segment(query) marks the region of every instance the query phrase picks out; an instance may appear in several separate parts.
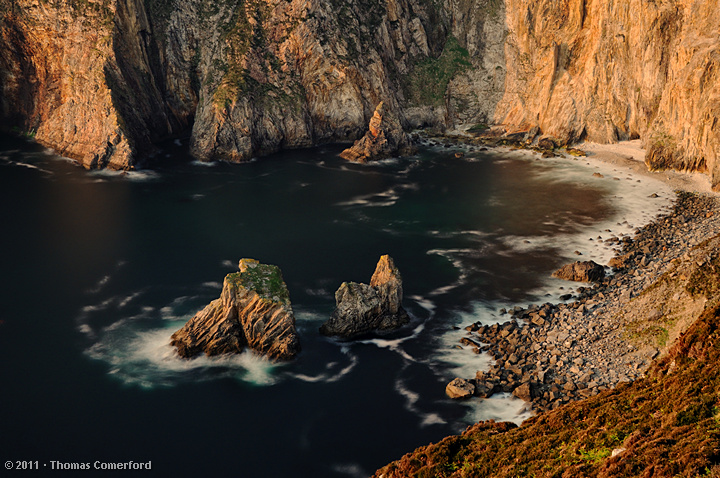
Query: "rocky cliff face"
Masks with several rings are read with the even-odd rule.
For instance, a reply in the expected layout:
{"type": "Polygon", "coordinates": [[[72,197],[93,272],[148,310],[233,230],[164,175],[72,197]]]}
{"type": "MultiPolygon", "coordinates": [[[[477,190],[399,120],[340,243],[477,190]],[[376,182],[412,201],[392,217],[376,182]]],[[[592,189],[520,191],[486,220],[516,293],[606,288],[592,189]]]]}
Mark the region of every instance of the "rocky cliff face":
{"type": "Polygon", "coordinates": [[[183,328],[172,335],[171,342],[181,357],[188,358],[204,353],[209,356],[225,354],[241,353],[247,347],[264,356],[279,360],[290,360],[301,350],[295,328],[295,320],[290,303],[288,292],[279,269],[275,266],[261,264],[251,259],[242,259],[240,263],[240,272],[226,276],[220,298],[212,302],[185,324],[183,328]]]}
{"type": "Polygon", "coordinates": [[[626,139],[642,138],[648,150],[647,163],[655,169],[670,168],[710,172],[716,190],[720,181],[717,157],[719,151],[720,83],[717,78],[720,58],[720,13],[711,3],[699,0],[681,0],[609,2],[601,0],[532,1],[506,0],[506,13],[508,35],[505,45],[507,72],[504,95],[495,113],[495,121],[506,125],[508,129],[524,130],[538,125],[542,132],[568,143],[583,139],[603,143],[626,139]]]}
{"type": "Polygon", "coordinates": [[[673,168],[708,172],[716,189],[720,181],[718,125],[720,89],[718,78],[720,13],[710,1],[690,0],[607,2],[600,0],[451,0],[440,4],[426,0],[226,0],[169,0],[0,0],[0,117],[4,126],[24,132],[89,167],[129,168],[152,149],[152,143],[167,137],[190,136],[191,150],[198,158],[240,161],[281,149],[360,138],[380,101],[396,113],[403,128],[455,125],[461,123],[498,123],[510,132],[535,130],[567,144],[584,139],[603,142],[642,137],[648,149],[647,162],[652,169],[673,168]]]}
{"type": "MultiPolygon", "coordinates": [[[[500,62],[484,58],[487,40],[503,21],[493,0],[478,3],[465,0],[440,7],[426,0],[266,0],[231,0],[226,2],[169,0],[0,0],[0,111],[3,127],[34,135],[41,142],[89,167],[130,168],[152,150],[152,143],[168,137],[190,136],[191,150],[199,159],[240,161],[281,149],[360,138],[379,103],[384,102],[404,128],[452,123],[455,117],[465,120],[487,118],[494,106],[483,100],[487,64],[500,62]],[[497,25],[484,29],[484,17],[491,16],[497,25]]],[[[493,88],[499,93],[503,76],[492,73],[493,88]]]]}

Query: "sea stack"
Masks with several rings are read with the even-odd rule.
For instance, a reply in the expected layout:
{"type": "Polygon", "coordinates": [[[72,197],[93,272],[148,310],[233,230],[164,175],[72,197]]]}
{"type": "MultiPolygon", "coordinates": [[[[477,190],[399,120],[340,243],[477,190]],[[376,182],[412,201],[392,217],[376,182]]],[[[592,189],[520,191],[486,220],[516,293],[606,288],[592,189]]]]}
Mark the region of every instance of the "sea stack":
{"type": "Polygon", "coordinates": [[[209,356],[240,353],[247,347],[259,354],[274,360],[291,360],[300,351],[300,347],[288,290],[278,266],[263,264],[253,259],[241,259],[239,265],[239,272],[229,274],[225,277],[220,298],[213,301],[186,323],[184,327],[172,335],[171,342],[181,357],[190,358],[203,353],[209,356]]]}
{"type": "Polygon", "coordinates": [[[387,255],[383,255],[377,265],[369,285],[361,283],[349,282],[344,282],[335,293],[336,308],[329,320],[321,326],[320,331],[323,335],[349,339],[360,335],[377,331],[390,331],[401,327],[409,322],[410,318],[402,306],[402,281],[399,270],[395,267],[393,259],[387,255]]]}
{"type": "Polygon", "coordinates": [[[344,150],[340,155],[344,159],[354,162],[362,163],[392,157],[412,154],[412,147],[408,137],[394,113],[381,102],[377,106],[369,123],[369,128],[365,135],[354,143],[352,147],[344,150]]]}

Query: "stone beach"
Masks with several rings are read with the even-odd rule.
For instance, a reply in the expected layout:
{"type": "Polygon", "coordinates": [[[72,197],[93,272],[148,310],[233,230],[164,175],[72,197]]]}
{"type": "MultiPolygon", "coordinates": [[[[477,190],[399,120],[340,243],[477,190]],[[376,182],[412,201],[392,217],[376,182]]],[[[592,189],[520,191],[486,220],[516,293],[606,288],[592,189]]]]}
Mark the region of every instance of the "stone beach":
{"type": "Polygon", "coordinates": [[[570,401],[586,398],[624,382],[632,381],[642,376],[654,358],[658,357],[687,324],[682,321],[661,320],[673,316],[672,306],[663,302],[669,300],[682,305],[683,312],[698,302],[676,286],[673,296],[657,298],[654,284],[662,277],[686,281],[690,272],[678,272],[702,265],[703,260],[695,257],[706,253],[698,245],[715,236],[720,226],[719,204],[714,196],[679,191],[674,210],[639,230],[634,237],[617,237],[610,233],[604,241],[617,247],[617,254],[607,267],[609,274],[598,282],[577,287],[573,293],[562,297],[567,303],[531,305],[526,308],[516,307],[499,313],[508,315],[508,321],[502,324],[486,325],[476,323],[466,326],[467,336],[461,340],[461,345],[478,353],[487,352],[495,361],[489,370],[479,371],[474,379],[477,396],[486,397],[499,392],[508,392],[530,403],[536,411],[550,410],[570,401]]]}

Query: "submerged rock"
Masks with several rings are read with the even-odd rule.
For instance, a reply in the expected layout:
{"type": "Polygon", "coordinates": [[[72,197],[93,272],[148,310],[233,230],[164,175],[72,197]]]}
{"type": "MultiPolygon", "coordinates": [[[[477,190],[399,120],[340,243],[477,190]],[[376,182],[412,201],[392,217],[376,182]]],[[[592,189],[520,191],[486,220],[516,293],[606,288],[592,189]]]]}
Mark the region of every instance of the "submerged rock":
{"type": "Polygon", "coordinates": [[[253,259],[241,259],[239,272],[228,274],[224,280],[221,297],[213,301],[186,323],[184,327],[172,335],[171,342],[181,357],[188,358],[204,353],[209,356],[240,353],[247,347],[262,355],[275,360],[290,360],[300,351],[300,347],[288,291],[278,266],[262,264],[253,259]]]}
{"type": "Polygon", "coordinates": [[[364,163],[369,161],[411,154],[412,148],[408,137],[394,114],[381,101],[376,108],[369,124],[369,128],[365,135],[353,144],[353,146],[343,151],[340,155],[344,159],[355,162],[364,163]]]}
{"type": "Polygon", "coordinates": [[[592,261],[577,261],[575,262],[564,266],[560,269],[552,274],[554,277],[565,280],[584,282],[592,282],[602,280],[605,276],[604,267],[592,261]]]}
{"type": "Polygon", "coordinates": [[[349,338],[362,334],[377,331],[387,331],[396,329],[408,323],[410,319],[407,313],[402,307],[402,280],[399,272],[390,256],[385,255],[380,258],[371,280],[370,285],[351,282],[342,284],[335,294],[336,302],[336,308],[330,319],[321,326],[320,331],[323,335],[349,338]]]}

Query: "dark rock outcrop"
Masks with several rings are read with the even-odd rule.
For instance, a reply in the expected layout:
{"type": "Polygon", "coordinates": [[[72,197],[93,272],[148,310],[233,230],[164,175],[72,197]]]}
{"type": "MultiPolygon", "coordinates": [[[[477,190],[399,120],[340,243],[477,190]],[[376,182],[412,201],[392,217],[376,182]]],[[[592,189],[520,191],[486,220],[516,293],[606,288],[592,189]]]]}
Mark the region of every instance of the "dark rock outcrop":
{"type": "Polygon", "coordinates": [[[350,338],[366,333],[377,331],[387,331],[396,329],[408,323],[410,319],[407,313],[402,307],[402,280],[399,272],[390,256],[385,255],[380,258],[371,280],[370,285],[351,282],[342,284],[335,294],[336,302],[336,308],[329,320],[321,326],[320,331],[323,335],[350,338]]]}
{"type": "Polygon", "coordinates": [[[368,130],[365,135],[354,143],[352,147],[344,150],[340,155],[344,159],[355,162],[364,163],[375,160],[383,159],[395,156],[404,156],[412,153],[412,148],[408,137],[394,113],[380,101],[370,121],[368,130]]]}
{"type": "Polygon", "coordinates": [[[592,261],[577,261],[575,262],[564,266],[560,269],[553,273],[553,277],[565,280],[584,282],[595,282],[603,279],[605,275],[604,267],[592,261]]]}
{"type": "Polygon", "coordinates": [[[295,320],[291,306],[288,291],[278,266],[262,264],[252,259],[241,259],[240,264],[240,271],[226,276],[220,298],[213,301],[186,323],[184,327],[172,335],[171,343],[181,357],[188,358],[204,353],[209,356],[240,353],[247,347],[262,355],[274,360],[290,360],[301,350],[295,327],[295,320]]]}

